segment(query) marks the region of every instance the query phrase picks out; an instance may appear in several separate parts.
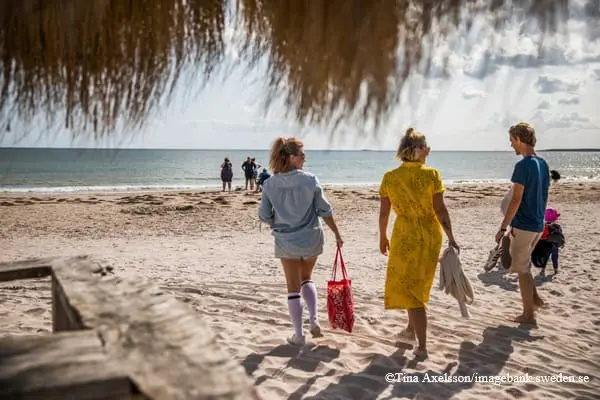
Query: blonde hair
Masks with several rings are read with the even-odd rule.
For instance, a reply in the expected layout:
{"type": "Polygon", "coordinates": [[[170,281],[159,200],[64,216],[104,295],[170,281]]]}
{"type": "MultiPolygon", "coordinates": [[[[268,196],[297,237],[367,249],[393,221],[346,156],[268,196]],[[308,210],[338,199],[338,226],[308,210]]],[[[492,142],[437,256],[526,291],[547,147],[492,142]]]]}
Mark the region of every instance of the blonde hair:
{"type": "Polygon", "coordinates": [[[273,173],[289,172],[290,168],[290,156],[297,155],[300,150],[303,146],[303,144],[299,139],[279,137],[280,138],[275,139],[272,145],[269,162],[269,165],[273,173]]]}
{"type": "Polygon", "coordinates": [[[517,138],[522,142],[526,144],[534,147],[536,143],[536,138],[535,131],[532,125],[525,122],[521,122],[509,128],[509,133],[512,137],[517,138]]]}
{"type": "Polygon", "coordinates": [[[417,149],[422,148],[426,148],[427,146],[426,138],[422,133],[414,131],[414,128],[408,128],[404,136],[401,140],[399,147],[396,154],[396,157],[401,160],[407,162],[413,161],[417,161],[417,149]]]}

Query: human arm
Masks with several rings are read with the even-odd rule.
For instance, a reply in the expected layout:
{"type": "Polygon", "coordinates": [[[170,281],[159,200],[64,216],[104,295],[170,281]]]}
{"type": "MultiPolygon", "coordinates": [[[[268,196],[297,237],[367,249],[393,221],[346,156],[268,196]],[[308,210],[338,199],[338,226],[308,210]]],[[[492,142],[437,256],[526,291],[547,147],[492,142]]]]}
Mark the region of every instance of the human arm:
{"type": "Polygon", "coordinates": [[[337,245],[338,247],[342,247],[343,241],[340,234],[333,215],[333,211],[331,205],[326,198],[323,192],[323,189],[315,176],[315,190],[314,205],[317,215],[323,219],[328,227],[331,229],[335,236],[337,245]]]}
{"type": "Polygon", "coordinates": [[[438,192],[433,194],[433,207],[439,221],[449,241],[449,245],[457,249],[460,249],[460,247],[457,243],[454,237],[452,227],[451,220],[446,206],[444,201],[443,192],[438,192]]]}
{"type": "Polygon", "coordinates": [[[336,243],[338,247],[342,247],[343,245],[343,239],[342,239],[337,226],[336,224],[333,216],[322,216],[323,219],[327,225],[332,231],[334,234],[336,239],[336,243]]]}
{"type": "Polygon", "coordinates": [[[263,193],[259,207],[259,220],[268,224],[272,225],[274,221],[274,212],[272,204],[267,194],[263,192],[263,193]]]}
{"type": "Polygon", "coordinates": [[[380,238],[379,236],[379,242],[380,252],[384,255],[388,255],[389,245],[389,241],[387,237],[387,229],[391,207],[391,202],[389,198],[381,196],[380,201],[379,226],[380,238]]]}
{"type": "Polygon", "coordinates": [[[508,227],[514,218],[517,212],[523,197],[524,187],[521,183],[513,183],[512,196],[509,203],[507,208],[506,213],[502,222],[499,230],[496,234],[495,239],[497,243],[501,240],[508,227]]]}

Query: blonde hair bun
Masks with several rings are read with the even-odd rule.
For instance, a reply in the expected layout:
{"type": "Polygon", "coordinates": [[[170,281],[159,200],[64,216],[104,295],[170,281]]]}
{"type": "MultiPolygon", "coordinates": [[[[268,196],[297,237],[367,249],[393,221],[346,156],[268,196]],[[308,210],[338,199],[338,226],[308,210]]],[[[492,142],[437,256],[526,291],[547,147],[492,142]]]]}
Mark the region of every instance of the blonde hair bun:
{"type": "Polygon", "coordinates": [[[405,136],[410,136],[414,131],[415,130],[411,127],[409,127],[406,131],[405,136]]]}

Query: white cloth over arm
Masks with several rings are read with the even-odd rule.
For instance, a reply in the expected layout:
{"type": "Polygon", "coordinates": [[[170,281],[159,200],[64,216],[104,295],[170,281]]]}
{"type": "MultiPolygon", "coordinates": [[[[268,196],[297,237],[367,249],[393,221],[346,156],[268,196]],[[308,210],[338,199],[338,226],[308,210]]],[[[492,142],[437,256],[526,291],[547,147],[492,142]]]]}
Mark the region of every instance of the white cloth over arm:
{"type": "Polygon", "coordinates": [[[449,245],[443,252],[440,261],[440,270],[439,289],[444,291],[457,299],[463,317],[468,318],[469,314],[465,304],[472,304],[474,300],[474,296],[472,287],[463,270],[457,251],[449,245]]]}

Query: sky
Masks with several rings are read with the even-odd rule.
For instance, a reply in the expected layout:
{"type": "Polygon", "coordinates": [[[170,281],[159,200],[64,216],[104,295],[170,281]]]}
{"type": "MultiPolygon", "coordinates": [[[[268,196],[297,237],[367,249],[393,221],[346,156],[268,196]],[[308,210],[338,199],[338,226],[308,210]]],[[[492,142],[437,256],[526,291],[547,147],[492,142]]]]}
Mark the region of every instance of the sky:
{"type": "MultiPolygon", "coordinates": [[[[262,70],[248,71],[239,67],[222,80],[214,80],[195,96],[179,93],[172,104],[149,122],[144,130],[133,135],[117,135],[107,140],[95,142],[85,137],[73,138],[68,131],[60,131],[50,136],[5,137],[0,145],[27,147],[84,147],[226,149],[266,149],[277,135],[302,137],[307,149],[359,149],[394,150],[405,130],[410,126],[426,135],[433,150],[510,150],[507,133],[509,126],[520,121],[529,121],[536,129],[539,148],[600,148],[600,30],[600,26],[585,25],[585,18],[599,19],[599,15],[589,16],[588,0],[572,0],[570,7],[570,17],[561,36],[546,39],[540,48],[540,35],[530,26],[512,24],[501,32],[481,37],[460,35],[441,43],[428,77],[416,76],[405,86],[401,104],[394,108],[388,120],[375,135],[352,126],[343,126],[341,135],[330,136],[322,127],[302,127],[286,116],[282,104],[276,103],[266,112],[262,106],[265,94],[262,70]],[[448,68],[443,70],[443,55],[448,55],[448,68]]],[[[239,58],[235,47],[231,45],[226,56],[234,62],[239,58]]],[[[475,31],[489,29],[482,21],[475,31]]]]}

